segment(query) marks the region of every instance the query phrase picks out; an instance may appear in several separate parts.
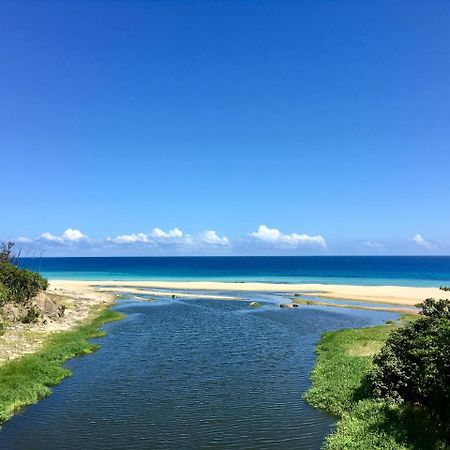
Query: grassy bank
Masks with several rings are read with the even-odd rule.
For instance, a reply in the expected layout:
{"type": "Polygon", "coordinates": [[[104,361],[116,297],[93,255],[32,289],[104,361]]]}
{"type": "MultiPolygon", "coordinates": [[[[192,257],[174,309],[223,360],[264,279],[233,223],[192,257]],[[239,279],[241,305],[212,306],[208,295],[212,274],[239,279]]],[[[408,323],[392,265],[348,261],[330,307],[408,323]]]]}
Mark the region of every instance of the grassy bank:
{"type": "MultiPolygon", "coordinates": [[[[324,447],[329,450],[376,449],[382,450],[429,449],[444,449],[445,445],[441,440],[427,414],[422,409],[390,404],[371,398],[367,380],[367,375],[372,366],[372,356],[379,351],[395,324],[388,324],[382,326],[326,333],[317,347],[318,359],[312,374],[312,386],[305,397],[309,403],[338,417],[339,419],[335,432],[328,437],[324,447]]],[[[408,316],[402,320],[411,320],[408,316]]]]}
{"type": "Polygon", "coordinates": [[[16,412],[25,406],[35,403],[51,393],[50,387],[59,383],[66,377],[70,375],[70,371],[61,365],[67,360],[74,357],[91,353],[97,349],[98,345],[88,342],[88,339],[102,336],[106,334],[99,328],[107,322],[121,319],[123,315],[108,308],[103,308],[98,310],[94,319],[87,323],[71,331],[56,333],[49,336],[42,349],[37,352],[12,361],[0,366],[0,423],[6,421],[16,412]]]}

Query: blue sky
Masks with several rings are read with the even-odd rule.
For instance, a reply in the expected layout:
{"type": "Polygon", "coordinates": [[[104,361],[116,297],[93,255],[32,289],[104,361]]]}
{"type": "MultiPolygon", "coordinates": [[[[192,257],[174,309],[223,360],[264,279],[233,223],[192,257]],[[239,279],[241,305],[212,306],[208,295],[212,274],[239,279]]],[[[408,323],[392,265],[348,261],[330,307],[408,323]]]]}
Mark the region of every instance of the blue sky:
{"type": "Polygon", "coordinates": [[[446,1],[83,1],[77,2],[5,0],[0,5],[0,151],[2,166],[2,205],[0,239],[21,239],[22,247],[46,249],[48,255],[181,254],[450,254],[450,75],[450,4],[446,1]]]}

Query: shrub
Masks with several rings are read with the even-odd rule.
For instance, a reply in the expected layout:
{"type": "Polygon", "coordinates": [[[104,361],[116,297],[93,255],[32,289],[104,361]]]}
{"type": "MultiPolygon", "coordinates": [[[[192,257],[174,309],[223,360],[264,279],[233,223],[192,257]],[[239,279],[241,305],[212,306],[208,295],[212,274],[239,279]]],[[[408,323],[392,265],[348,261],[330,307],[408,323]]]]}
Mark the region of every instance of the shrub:
{"type": "MultiPolygon", "coordinates": [[[[39,274],[25,269],[20,269],[7,262],[0,262],[0,284],[6,288],[7,301],[11,301],[17,303],[27,303],[40,292],[46,290],[48,286],[48,280],[43,277],[39,274]]],[[[0,292],[0,297],[5,294],[4,290],[2,295],[0,292]]]]}
{"type": "Polygon", "coordinates": [[[0,306],[4,304],[8,301],[9,296],[9,292],[7,288],[1,283],[0,284],[0,306]]]}
{"type": "Polygon", "coordinates": [[[386,399],[390,402],[424,406],[436,420],[439,426],[450,431],[450,300],[441,300],[427,299],[422,304],[418,305],[421,309],[420,313],[423,317],[399,329],[392,332],[381,351],[374,359],[374,368],[371,376],[372,388],[375,395],[386,399]]]}
{"type": "Polygon", "coordinates": [[[27,324],[36,322],[39,316],[39,311],[36,307],[32,305],[27,310],[26,314],[21,318],[21,322],[27,324]]]}
{"type": "Polygon", "coordinates": [[[0,262],[3,262],[13,264],[16,262],[17,258],[13,253],[14,242],[9,241],[7,242],[3,242],[0,246],[0,262]]]}

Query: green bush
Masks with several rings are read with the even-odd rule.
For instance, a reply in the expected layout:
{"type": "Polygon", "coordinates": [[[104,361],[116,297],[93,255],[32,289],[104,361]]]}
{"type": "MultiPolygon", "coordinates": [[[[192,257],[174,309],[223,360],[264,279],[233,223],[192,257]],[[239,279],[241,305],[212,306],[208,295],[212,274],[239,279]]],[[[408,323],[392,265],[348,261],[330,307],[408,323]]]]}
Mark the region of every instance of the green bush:
{"type": "Polygon", "coordinates": [[[374,368],[371,375],[372,388],[375,395],[384,398],[393,403],[403,403],[411,405],[420,405],[426,408],[436,420],[437,424],[450,432],[450,300],[440,300],[428,299],[420,305],[422,317],[400,329],[393,331],[379,354],[374,359],[374,368]]]}
{"type": "Polygon", "coordinates": [[[4,304],[8,301],[9,296],[9,292],[7,288],[1,283],[0,284],[0,306],[4,304]]]}
{"type": "Polygon", "coordinates": [[[39,317],[39,311],[36,307],[32,305],[27,310],[26,314],[21,318],[21,322],[27,324],[36,322],[39,317]]]}
{"type": "Polygon", "coordinates": [[[0,244],[0,262],[4,262],[8,263],[13,264],[17,261],[18,256],[16,256],[13,252],[14,242],[8,241],[9,242],[4,242],[0,244]]]}
{"type": "Polygon", "coordinates": [[[27,303],[40,292],[46,290],[48,286],[48,280],[43,277],[39,274],[25,269],[21,269],[7,262],[0,262],[0,283],[3,287],[0,291],[0,302],[3,297],[4,301],[9,301],[21,304],[25,304],[27,303]]]}

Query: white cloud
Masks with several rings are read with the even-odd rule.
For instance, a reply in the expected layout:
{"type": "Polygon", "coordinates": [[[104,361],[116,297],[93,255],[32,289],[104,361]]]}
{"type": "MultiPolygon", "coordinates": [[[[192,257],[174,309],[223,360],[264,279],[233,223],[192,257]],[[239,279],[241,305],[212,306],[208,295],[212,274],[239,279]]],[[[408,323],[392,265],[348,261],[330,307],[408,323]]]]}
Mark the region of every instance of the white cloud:
{"type": "Polygon", "coordinates": [[[425,239],[420,235],[422,234],[416,234],[412,239],[413,242],[420,247],[427,249],[434,249],[435,247],[434,243],[431,242],[425,239]]]}
{"type": "Polygon", "coordinates": [[[372,249],[382,249],[384,248],[384,244],[381,242],[372,240],[368,240],[361,243],[365,247],[372,249]]]}
{"type": "Polygon", "coordinates": [[[32,243],[33,241],[33,240],[27,237],[20,237],[16,239],[16,242],[28,244],[26,243],[32,243]]]}
{"type": "Polygon", "coordinates": [[[201,233],[200,233],[199,237],[201,241],[207,244],[215,246],[225,246],[229,245],[229,240],[226,236],[221,237],[213,230],[208,230],[201,233]]]}
{"type": "Polygon", "coordinates": [[[88,236],[82,233],[80,230],[77,229],[67,228],[62,235],[58,236],[59,235],[54,235],[49,232],[45,232],[40,235],[37,240],[41,240],[49,242],[60,243],[78,242],[83,240],[87,240],[88,236]]]}
{"type": "Polygon", "coordinates": [[[184,235],[182,231],[177,228],[167,231],[167,232],[159,228],[155,228],[149,233],[136,233],[119,235],[114,238],[107,238],[108,243],[109,242],[120,244],[145,244],[151,246],[155,246],[159,244],[170,245],[170,244],[185,241],[188,243],[190,239],[189,235],[184,235]]]}
{"type": "Polygon", "coordinates": [[[202,248],[210,246],[225,246],[229,244],[228,237],[220,237],[215,231],[211,230],[206,231],[193,236],[184,233],[178,227],[168,231],[165,231],[159,228],[155,228],[149,233],[136,233],[125,235],[119,235],[114,238],[106,238],[107,242],[118,244],[126,244],[131,245],[136,244],[140,244],[148,246],[166,248],[185,248],[189,249],[202,248]]]}
{"type": "Polygon", "coordinates": [[[41,234],[38,239],[55,242],[62,242],[63,240],[64,239],[60,236],[57,236],[52,234],[48,232],[45,232],[41,234]]]}
{"type": "Polygon", "coordinates": [[[108,241],[120,244],[143,243],[149,243],[150,241],[147,235],[143,233],[137,233],[139,234],[121,235],[120,235],[115,238],[111,239],[112,238],[107,238],[108,241]]]}
{"type": "Polygon", "coordinates": [[[83,234],[80,230],[76,229],[69,228],[64,231],[64,232],[62,236],[64,240],[73,241],[78,241],[83,239],[87,239],[87,235],[83,234]]]}
{"type": "Polygon", "coordinates": [[[260,241],[279,247],[297,247],[307,245],[312,245],[326,248],[326,241],[321,235],[312,236],[305,234],[300,234],[296,233],[286,234],[275,228],[270,228],[265,225],[260,225],[257,231],[250,234],[250,236],[260,241]]]}
{"type": "Polygon", "coordinates": [[[140,254],[183,254],[202,254],[227,252],[231,249],[251,252],[256,248],[264,248],[261,243],[273,249],[295,249],[303,246],[311,248],[326,248],[326,242],[322,236],[313,236],[298,233],[286,234],[275,228],[270,228],[265,225],[260,225],[257,231],[253,232],[244,239],[236,238],[232,240],[226,236],[220,235],[214,230],[207,230],[193,234],[187,234],[177,227],[167,230],[155,227],[148,232],[138,232],[126,234],[119,234],[114,237],[91,238],[77,229],[67,228],[61,235],[45,232],[33,239],[22,237],[16,240],[27,247],[35,244],[49,249],[64,248],[70,248],[72,252],[78,250],[85,253],[90,251],[120,254],[125,254],[136,251],[140,254]]]}
{"type": "Polygon", "coordinates": [[[151,237],[158,239],[179,239],[183,238],[183,233],[180,229],[176,228],[173,229],[166,232],[159,228],[155,228],[150,233],[151,237]]]}

